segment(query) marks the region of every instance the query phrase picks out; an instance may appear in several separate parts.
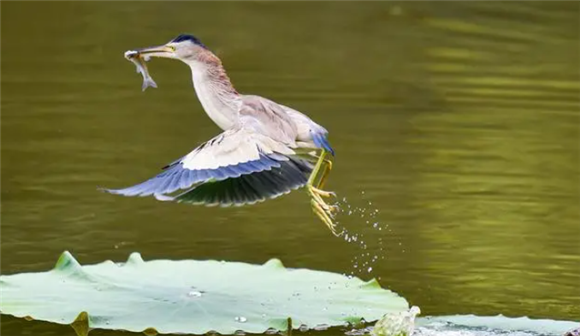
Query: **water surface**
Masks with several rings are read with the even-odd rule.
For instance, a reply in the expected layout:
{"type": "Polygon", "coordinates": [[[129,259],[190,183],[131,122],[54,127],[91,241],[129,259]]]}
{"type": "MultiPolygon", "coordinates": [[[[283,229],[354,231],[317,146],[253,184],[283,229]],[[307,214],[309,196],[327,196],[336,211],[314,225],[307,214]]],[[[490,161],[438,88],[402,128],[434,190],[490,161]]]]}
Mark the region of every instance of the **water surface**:
{"type": "MultiPolygon", "coordinates": [[[[70,250],[83,264],[126,259],[130,252],[139,251],[145,259],[223,259],[260,263],[277,256],[289,267],[305,267],[379,278],[381,283],[421,307],[424,316],[462,314],[523,316],[576,321],[580,315],[580,215],[579,8],[578,2],[364,2],[278,2],[142,2],[10,2],[2,4],[2,274],[51,269],[62,250],[70,250]],[[97,192],[97,186],[118,187],[131,185],[157,174],[160,168],[220,132],[204,113],[194,93],[187,67],[175,61],[155,60],[148,65],[160,88],[141,92],[141,78],[122,56],[126,49],[162,43],[184,31],[195,34],[221,57],[234,84],[240,92],[258,94],[303,111],[330,130],[330,138],[338,156],[328,186],[360,211],[339,217],[340,224],[363,239],[366,244],[335,238],[311,212],[306,194],[301,191],[252,207],[219,209],[165,203],[149,198],[123,198],[97,192]],[[377,210],[368,224],[368,212],[377,210]]],[[[43,323],[30,323],[3,316],[2,334],[73,335],[72,329],[43,323]]]]}

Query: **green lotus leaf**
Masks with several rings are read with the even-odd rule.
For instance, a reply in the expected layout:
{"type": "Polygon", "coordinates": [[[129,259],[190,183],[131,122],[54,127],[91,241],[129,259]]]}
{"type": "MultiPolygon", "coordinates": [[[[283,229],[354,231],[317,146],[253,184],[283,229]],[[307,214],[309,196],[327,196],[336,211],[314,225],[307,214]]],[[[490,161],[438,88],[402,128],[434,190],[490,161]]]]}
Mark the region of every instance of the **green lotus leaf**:
{"type": "Polygon", "coordinates": [[[138,253],[133,253],[125,263],[104,262],[99,264],[82,266],[67,252],[63,252],[54,269],[47,272],[0,275],[0,311],[4,314],[64,324],[72,324],[75,330],[94,329],[113,329],[152,333],[176,333],[201,334],[212,331],[222,334],[232,334],[240,330],[252,333],[262,333],[268,329],[285,330],[291,317],[293,328],[342,325],[346,322],[375,321],[387,313],[409,310],[407,300],[390,291],[382,288],[375,279],[365,282],[360,279],[328,272],[285,268],[279,260],[273,259],[260,266],[238,262],[182,260],[160,260],[144,261],[138,253]]]}

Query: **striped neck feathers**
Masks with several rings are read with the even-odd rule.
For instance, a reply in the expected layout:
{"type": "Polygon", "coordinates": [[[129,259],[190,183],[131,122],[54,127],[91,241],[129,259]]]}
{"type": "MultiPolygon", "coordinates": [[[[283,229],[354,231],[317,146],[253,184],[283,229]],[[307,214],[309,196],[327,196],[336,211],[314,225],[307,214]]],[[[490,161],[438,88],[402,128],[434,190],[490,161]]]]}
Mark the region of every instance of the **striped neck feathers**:
{"type": "Polygon", "coordinates": [[[209,51],[206,51],[196,56],[195,60],[189,60],[185,62],[191,67],[193,84],[197,95],[205,111],[208,115],[218,126],[224,130],[231,128],[239,119],[239,109],[241,102],[240,95],[233,86],[219,58],[209,51]]]}

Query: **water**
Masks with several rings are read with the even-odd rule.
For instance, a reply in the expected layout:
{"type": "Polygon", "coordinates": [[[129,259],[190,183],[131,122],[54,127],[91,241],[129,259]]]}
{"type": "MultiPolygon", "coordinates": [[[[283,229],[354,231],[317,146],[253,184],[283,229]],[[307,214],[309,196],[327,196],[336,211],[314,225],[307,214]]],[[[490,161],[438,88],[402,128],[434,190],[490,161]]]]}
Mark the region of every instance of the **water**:
{"type": "Polygon", "coordinates": [[[235,321],[240,323],[244,323],[247,322],[247,318],[246,318],[242,316],[237,316],[236,318],[235,316],[235,321]]]}
{"type": "Polygon", "coordinates": [[[198,291],[191,291],[186,294],[190,297],[201,297],[202,295],[202,293],[198,291]]]}
{"type": "MultiPolygon", "coordinates": [[[[288,266],[351,273],[355,255],[360,259],[357,274],[364,278],[379,277],[381,284],[403,295],[426,315],[466,314],[524,316],[561,320],[577,320],[580,315],[579,184],[579,5],[575,2],[407,2],[238,3],[234,2],[121,2],[10,2],[2,4],[2,274],[49,269],[63,250],[69,250],[83,265],[107,260],[123,261],[130,252],[140,251],[144,258],[239,260],[260,263],[277,256],[288,266]],[[380,210],[372,220],[341,214],[340,224],[359,237],[355,244],[333,237],[311,211],[304,191],[251,207],[222,209],[165,203],[149,198],[123,198],[96,192],[98,186],[119,187],[141,182],[219,131],[202,111],[191,87],[189,70],[181,63],[155,59],[147,65],[160,88],[141,92],[141,79],[122,55],[127,49],[161,43],[184,31],[194,33],[221,57],[235,86],[242,92],[257,93],[303,111],[329,129],[337,158],[327,186],[357,206],[380,210]],[[363,259],[360,240],[368,245],[363,259]],[[362,268],[375,255],[379,260],[362,268]]],[[[1,334],[73,335],[71,328],[2,317],[1,334]]],[[[331,329],[325,332],[333,336],[344,331],[331,329]]]]}

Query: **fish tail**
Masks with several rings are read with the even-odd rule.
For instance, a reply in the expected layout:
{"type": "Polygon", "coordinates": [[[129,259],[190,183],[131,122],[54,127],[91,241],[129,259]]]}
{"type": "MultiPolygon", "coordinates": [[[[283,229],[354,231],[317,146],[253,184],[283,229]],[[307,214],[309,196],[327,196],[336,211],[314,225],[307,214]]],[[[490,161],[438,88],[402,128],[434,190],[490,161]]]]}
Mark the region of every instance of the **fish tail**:
{"type": "Polygon", "coordinates": [[[153,79],[149,77],[150,78],[145,78],[143,82],[142,89],[144,91],[149,87],[157,88],[157,85],[153,79]]]}

